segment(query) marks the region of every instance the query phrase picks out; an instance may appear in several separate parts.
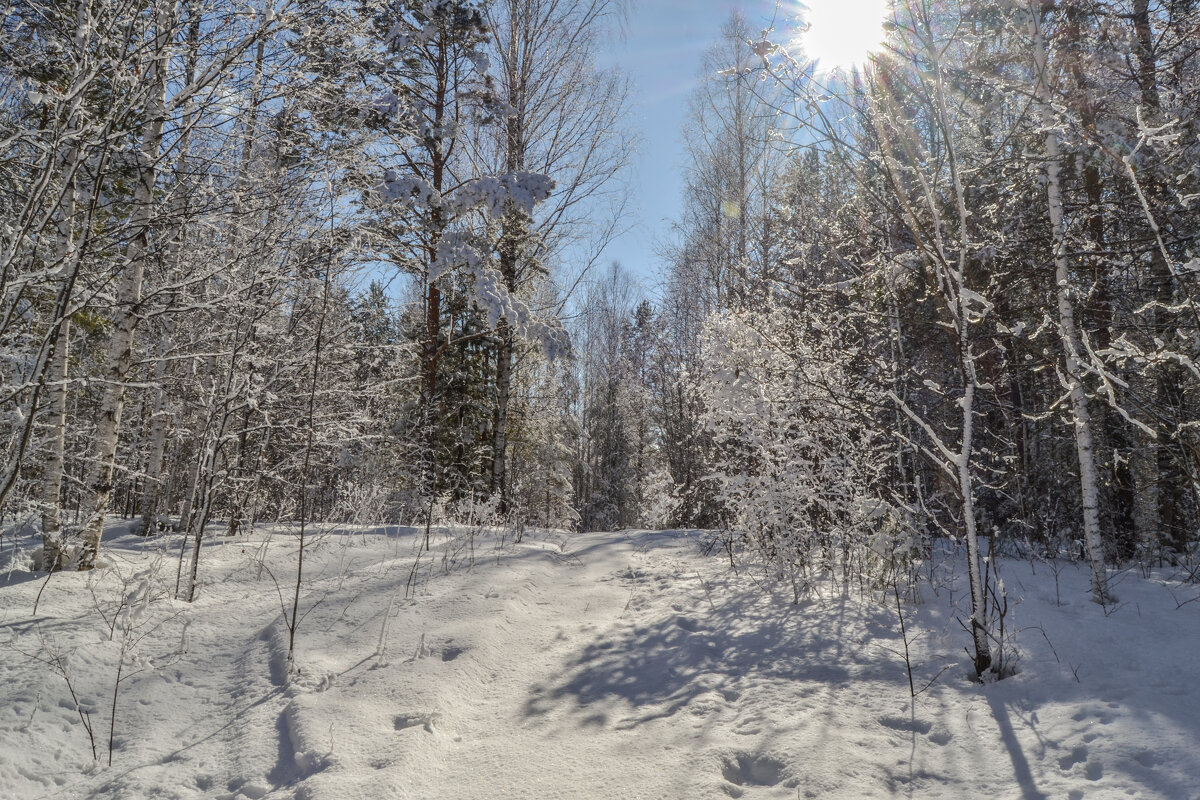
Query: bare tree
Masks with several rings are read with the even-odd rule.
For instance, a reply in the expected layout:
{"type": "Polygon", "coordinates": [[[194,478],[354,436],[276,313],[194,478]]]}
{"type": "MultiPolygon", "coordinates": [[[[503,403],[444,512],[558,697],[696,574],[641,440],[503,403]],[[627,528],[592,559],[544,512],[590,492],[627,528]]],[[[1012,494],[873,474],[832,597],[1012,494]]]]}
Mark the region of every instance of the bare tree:
{"type": "MultiPolygon", "coordinates": [[[[623,10],[621,0],[587,0],[581,3],[558,0],[505,0],[490,5],[487,12],[492,46],[497,56],[496,86],[506,106],[503,122],[497,127],[498,141],[489,166],[507,174],[531,169],[555,180],[555,195],[538,210],[536,218],[510,204],[503,213],[497,247],[499,271],[509,294],[533,294],[532,285],[547,277],[550,263],[568,244],[590,234],[589,248],[598,254],[610,236],[622,204],[611,188],[614,179],[627,162],[630,142],[618,127],[627,107],[627,86],[617,73],[598,71],[594,65],[597,46],[610,27],[617,25],[623,10]],[[606,199],[618,201],[607,210],[597,202],[606,199]]],[[[508,456],[509,417],[518,340],[511,321],[503,317],[497,324],[496,408],[492,428],[491,490],[500,496],[500,513],[507,513],[509,503],[508,456]]]]}

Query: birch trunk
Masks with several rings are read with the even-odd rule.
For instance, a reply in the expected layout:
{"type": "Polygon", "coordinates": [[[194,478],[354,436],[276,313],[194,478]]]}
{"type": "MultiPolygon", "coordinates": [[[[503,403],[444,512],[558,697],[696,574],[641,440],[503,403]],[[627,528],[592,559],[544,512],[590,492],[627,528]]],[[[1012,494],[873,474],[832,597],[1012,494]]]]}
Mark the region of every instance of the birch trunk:
{"type": "Polygon", "coordinates": [[[51,428],[50,445],[42,479],[42,501],[44,505],[41,517],[43,545],[41,560],[42,567],[48,571],[57,571],[62,567],[63,548],[62,543],[61,490],[65,459],[65,436],[67,412],[67,398],[66,385],[69,357],[69,321],[64,321],[58,335],[58,341],[47,377],[48,391],[47,422],[51,428]]]}
{"type": "MultiPolygon", "coordinates": [[[[191,526],[191,519],[200,483],[204,460],[202,452],[197,452],[193,454],[194,461],[192,469],[188,472],[188,480],[183,495],[178,530],[187,534],[191,526]]],[[[199,440],[202,447],[207,440],[207,428],[206,426],[199,440]]]]}
{"type": "MultiPolygon", "coordinates": [[[[957,149],[945,95],[944,80],[934,43],[930,41],[924,44],[932,66],[935,121],[946,149],[957,219],[957,256],[952,261],[941,231],[943,226],[933,188],[919,169],[916,174],[925,194],[928,207],[933,214],[931,251],[927,250],[939,275],[940,288],[956,338],[963,392],[961,400],[962,419],[958,452],[953,454],[927,422],[917,418],[904,403],[900,403],[912,420],[922,427],[944,459],[952,466],[960,494],[963,531],[966,541],[971,604],[970,627],[975,650],[973,662],[978,677],[993,665],[988,627],[971,467],[974,459],[974,414],[979,384],[973,347],[972,326],[979,315],[971,310],[967,282],[968,253],[971,247],[968,222],[969,216],[957,149]]],[[[914,210],[906,206],[906,213],[912,220],[914,232],[921,229],[914,210]]],[[[881,137],[891,163],[896,163],[885,138],[881,137]]]]}
{"type": "Polygon", "coordinates": [[[1039,104],[1043,123],[1046,128],[1044,139],[1047,196],[1055,271],[1055,289],[1058,319],[1070,405],[1072,411],[1080,480],[1084,545],[1091,572],[1092,593],[1097,602],[1105,604],[1110,601],[1099,520],[1099,496],[1094,451],[1092,424],[1087,393],[1083,381],[1080,340],[1074,312],[1064,219],[1064,203],[1061,185],[1062,155],[1050,108],[1051,95],[1048,80],[1048,60],[1046,42],[1039,10],[1031,9],[1036,98],[1039,104]]]}
{"type": "MultiPolygon", "coordinates": [[[[42,567],[51,572],[61,568],[63,560],[61,491],[65,460],[65,437],[67,413],[67,381],[69,357],[70,321],[64,318],[57,332],[57,341],[47,376],[47,394],[48,398],[47,421],[51,429],[50,446],[42,478],[42,526],[43,538],[42,567]]],[[[82,92],[76,92],[68,106],[65,144],[67,149],[63,167],[63,191],[60,203],[57,229],[56,264],[65,270],[76,256],[74,232],[78,190],[76,174],[79,165],[82,92]]],[[[90,20],[89,8],[86,0],[79,0],[76,11],[76,27],[73,39],[75,53],[81,58],[86,46],[90,20]]]]}
{"type": "MultiPolygon", "coordinates": [[[[42,480],[42,501],[44,505],[42,516],[43,545],[42,564],[49,572],[61,569],[62,553],[61,489],[65,458],[65,437],[67,402],[66,383],[69,359],[70,321],[65,319],[58,330],[58,340],[47,377],[47,392],[48,398],[47,421],[51,429],[50,446],[42,480]]],[[[56,261],[64,266],[74,257],[74,221],[76,201],[76,184],[74,174],[78,151],[76,146],[72,146],[65,170],[66,182],[60,208],[56,261]]],[[[77,107],[72,114],[73,119],[78,113],[77,107]]],[[[80,13],[86,17],[86,9],[80,13]]]]}
{"type": "MultiPolygon", "coordinates": [[[[980,566],[979,540],[971,465],[974,457],[974,407],[979,389],[979,380],[971,335],[973,322],[967,287],[967,255],[971,247],[966,196],[959,167],[959,154],[954,142],[954,129],[950,122],[940,62],[934,57],[934,85],[938,124],[941,128],[946,147],[954,193],[954,205],[958,218],[958,258],[952,268],[939,234],[935,234],[946,279],[947,290],[952,291],[956,307],[953,313],[959,341],[959,358],[962,375],[962,432],[954,465],[958,471],[959,489],[962,496],[962,523],[967,542],[967,567],[971,590],[971,636],[974,646],[974,668],[980,677],[992,664],[988,627],[988,611],[980,566]]],[[[929,54],[938,53],[933,43],[929,42],[929,54]]]]}
{"type": "Polygon", "coordinates": [[[83,513],[82,541],[77,559],[77,569],[88,570],[95,566],[102,538],[104,518],[110,503],[113,487],[115,461],[124,404],[124,383],[131,369],[135,332],[139,318],[143,278],[148,257],[149,235],[154,212],[154,189],[157,179],[166,109],[167,74],[170,57],[170,45],[178,8],[177,1],[162,4],[156,16],[153,56],[149,71],[150,90],[146,110],[146,127],[138,157],[137,181],[131,225],[134,236],[127,249],[125,266],[118,280],[113,334],[108,348],[105,389],[101,403],[92,458],[85,481],[86,498],[83,513]]]}
{"type": "Polygon", "coordinates": [[[164,409],[166,398],[165,382],[167,375],[166,345],[162,345],[155,367],[154,381],[155,385],[151,423],[149,451],[146,467],[146,479],[140,512],[142,523],[141,531],[144,536],[153,532],[152,527],[162,493],[162,469],[167,437],[169,416],[164,409]]]}
{"type": "MultiPolygon", "coordinates": [[[[198,571],[202,550],[202,545],[215,494],[213,483],[212,468],[205,471],[209,477],[203,492],[193,534],[192,547],[187,596],[187,602],[193,603],[198,586],[198,571]]],[[[207,450],[203,460],[215,466],[217,444],[207,450]]]]}
{"type": "MultiPolygon", "coordinates": [[[[168,431],[169,414],[165,411],[166,395],[165,381],[170,371],[168,356],[170,350],[174,325],[168,322],[158,342],[158,358],[155,365],[154,382],[154,394],[148,459],[145,472],[146,478],[140,511],[142,533],[149,536],[163,493],[162,469],[168,431]]],[[[172,216],[174,228],[169,241],[167,261],[176,275],[181,273],[183,244],[187,233],[185,220],[187,189],[177,182],[172,200],[172,216]]],[[[190,143],[195,113],[187,106],[182,119],[182,131],[177,145],[178,155],[175,167],[176,176],[189,175],[190,143]]],[[[192,85],[195,79],[201,23],[201,16],[194,15],[188,28],[187,39],[187,54],[184,75],[185,85],[192,85]]]]}
{"type": "MultiPolygon", "coordinates": [[[[265,40],[259,40],[256,50],[254,73],[255,77],[249,119],[246,123],[239,178],[239,189],[234,196],[235,214],[240,218],[242,214],[243,192],[240,186],[251,179],[253,146],[258,134],[258,119],[264,91],[265,40]]],[[[247,404],[242,413],[241,428],[237,438],[237,450],[233,469],[229,476],[231,501],[227,526],[227,536],[234,536],[238,533],[244,508],[249,499],[249,492],[239,492],[236,481],[243,476],[243,466],[249,439],[251,407],[247,404]]],[[[254,381],[254,369],[252,365],[246,381],[247,393],[254,381]]],[[[253,341],[255,333],[252,325],[247,332],[247,342],[253,341]]]]}

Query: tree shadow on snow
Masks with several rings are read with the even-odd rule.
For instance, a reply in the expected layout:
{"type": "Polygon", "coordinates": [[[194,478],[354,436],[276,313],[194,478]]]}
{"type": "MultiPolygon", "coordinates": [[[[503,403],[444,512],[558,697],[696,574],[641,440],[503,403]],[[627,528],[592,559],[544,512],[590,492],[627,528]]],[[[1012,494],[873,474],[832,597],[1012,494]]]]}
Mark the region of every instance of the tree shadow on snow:
{"type": "Polygon", "coordinates": [[[578,713],[584,725],[609,705],[614,713],[634,712],[616,725],[628,729],[655,719],[669,717],[701,696],[712,693],[714,700],[736,701],[745,686],[775,680],[835,687],[866,679],[895,685],[896,692],[908,694],[904,674],[875,653],[864,652],[876,637],[893,635],[886,610],[848,600],[823,600],[821,609],[810,613],[812,604],[791,605],[752,591],[739,591],[713,608],[705,606],[626,626],[604,634],[567,661],[554,685],[535,685],[524,709],[527,718],[542,718],[560,709],[578,713]]]}
{"type": "Polygon", "coordinates": [[[1027,757],[1014,729],[1007,705],[993,693],[986,693],[987,699],[1000,732],[1002,742],[1012,763],[1014,777],[1021,791],[1023,800],[1047,800],[1048,796],[1038,788],[1027,757]]]}

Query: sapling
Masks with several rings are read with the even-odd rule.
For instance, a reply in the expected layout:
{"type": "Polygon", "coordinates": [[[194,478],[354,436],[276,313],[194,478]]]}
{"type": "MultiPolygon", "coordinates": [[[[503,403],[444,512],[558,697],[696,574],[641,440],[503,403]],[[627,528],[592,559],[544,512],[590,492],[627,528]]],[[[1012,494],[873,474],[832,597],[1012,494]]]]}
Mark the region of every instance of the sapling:
{"type": "MultiPolygon", "coordinates": [[[[331,264],[327,264],[323,278],[320,313],[317,317],[313,355],[313,365],[307,401],[307,425],[304,456],[301,478],[299,505],[299,534],[296,575],[290,616],[285,614],[285,619],[288,629],[288,673],[289,679],[295,668],[295,634],[299,622],[298,611],[303,575],[308,505],[308,485],[311,471],[314,442],[314,426],[316,399],[331,287],[331,264]]],[[[333,192],[330,186],[330,203],[333,203],[333,192]]],[[[333,245],[330,241],[330,259],[332,259],[333,245]]]]}
{"type": "Polygon", "coordinates": [[[405,599],[415,596],[417,580],[416,580],[422,554],[424,551],[424,547],[418,547],[413,563],[406,581],[405,592],[405,599]]]}
{"type": "Polygon", "coordinates": [[[89,739],[93,761],[99,761],[99,755],[97,749],[94,730],[90,713],[84,709],[80,701],[73,682],[68,658],[69,654],[56,650],[45,638],[39,626],[37,632],[40,643],[40,655],[30,655],[30,657],[48,666],[65,681],[73,706],[89,739]]]}
{"type": "Polygon", "coordinates": [[[704,590],[710,606],[715,613],[717,611],[707,584],[697,570],[696,575],[704,590]]]}
{"type": "Polygon", "coordinates": [[[903,648],[903,653],[910,690],[910,697],[915,699],[917,693],[914,685],[912,664],[906,625],[903,612],[900,595],[898,577],[893,576],[892,585],[897,616],[899,623],[903,648]]]}
{"type": "Polygon", "coordinates": [[[1016,629],[1006,634],[1006,623],[1010,609],[1005,583],[999,576],[996,557],[989,546],[989,554],[985,559],[985,590],[990,600],[988,608],[990,616],[989,625],[991,637],[997,648],[990,671],[999,679],[1013,676],[1018,670],[1017,662],[1020,654],[1015,645],[1016,629]]]}
{"type": "Polygon", "coordinates": [[[131,678],[148,670],[154,671],[175,663],[187,652],[188,622],[184,622],[178,646],[161,657],[152,659],[142,656],[139,647],[145,639],[179,617],[184,612],[178,611],[158,621],[153,620],[149,612],[154,595],[153,584],[160,561],[148,569],[126,578],[115,569],[109,571],[118,576],[122,582],[119,601],[111,616],[105,613],[102,603],[96,598],[96,609],[108,627],[110,642],[119,636],[120,644],[111,698],[107,764],[111,767],[115,745],[115,731],[121,686],[131,678]]]}
{"type": "Polygon", "coordinates": [[[1173,600],[1175,600],[1177,610],[1194,602],[1200,601],[1200,594],[1192,597],[1190,599],[1180,600],[1176,593],[1168,587],[1168,591],[1171,595],[1173,600]]]}

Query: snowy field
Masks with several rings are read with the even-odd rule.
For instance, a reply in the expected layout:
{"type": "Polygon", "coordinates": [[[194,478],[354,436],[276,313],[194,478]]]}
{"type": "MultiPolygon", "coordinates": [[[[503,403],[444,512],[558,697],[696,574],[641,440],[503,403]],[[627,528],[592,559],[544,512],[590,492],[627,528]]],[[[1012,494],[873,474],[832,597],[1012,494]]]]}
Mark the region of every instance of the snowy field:
{"type": "Polygon", "coordinates": [[[942,798],[1200,798],[1200,601],[1200,586],[1126,573],[1115,580],[1121,604],[1109,613],[1087,600],[1086,575],[1074,566],[1007,562],[1002,567],[1012,605],[1006,625],[1019,632],[1020,672],[999,684],[973,684],[955,607],[963,592],[947,563],[920,605],[905,608],[917,689],[935,682],[911,703],[896,608],[834,593],[797,605],[765,596],[750,573],[734,574],[720,555],[703,556],[700,533],[533,534],[517,546],[478,536],[472,559],[465,532],[443,533],[413,571],[418,536],[412,529],[324,532],[306,552],[306,579],[296,640],[298,676],[287,682],[287,625],[297,544],[282,530],[234,540],[215,536],[203,555],[199,596],[193,605],[169,599],[176,580],[176,539],[114,535],[108,540],[104,569],[53,576],[32,613],[43,578],[11,564],[0,580],[0,795],[4,798],[295,798],[310,800],[401,798],[942,798]],[[115,680],[121,663],[111,764],[107,766],[115,680]]]}

